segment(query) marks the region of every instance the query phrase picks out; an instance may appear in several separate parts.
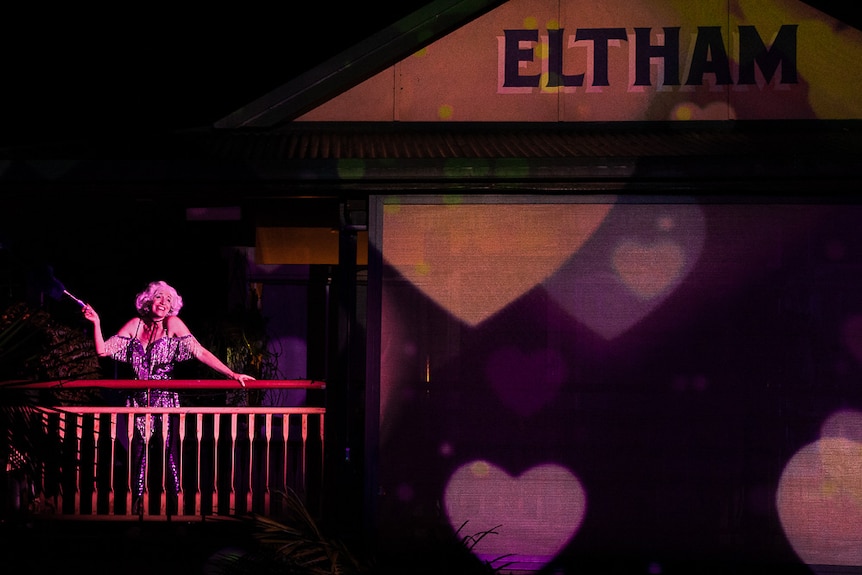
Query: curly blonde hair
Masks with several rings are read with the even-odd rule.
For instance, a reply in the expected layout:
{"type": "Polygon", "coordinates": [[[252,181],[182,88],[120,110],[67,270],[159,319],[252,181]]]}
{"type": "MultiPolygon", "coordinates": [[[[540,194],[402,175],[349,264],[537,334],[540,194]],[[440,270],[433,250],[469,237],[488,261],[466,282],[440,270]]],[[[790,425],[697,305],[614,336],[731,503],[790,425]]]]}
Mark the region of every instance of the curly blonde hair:
{"type": "Polygon", "coordinates": [[[171,298],[171,308],[168,313],[169,316],[177,316],[183,305],[183,299],[175,288],[165,282],[160,280],[149,283],[146,289],[136,296],[136,308],[139,314],[143,316],[151,312],[154,298],[158,292],[166,292],[170,294],[171,298]]]}

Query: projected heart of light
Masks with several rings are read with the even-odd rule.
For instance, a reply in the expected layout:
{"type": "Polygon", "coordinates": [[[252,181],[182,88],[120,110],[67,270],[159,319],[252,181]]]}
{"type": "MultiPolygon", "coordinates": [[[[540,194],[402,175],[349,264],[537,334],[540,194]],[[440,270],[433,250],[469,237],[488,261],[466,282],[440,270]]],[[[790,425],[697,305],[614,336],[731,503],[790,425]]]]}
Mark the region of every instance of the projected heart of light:
{"type": "Polygon", "coordinates": [[[552,205],[482,205],[458,203],[447,205],[388,205],[384,229],[387,263],[446,311],[472,327],[485,320],[539,284],[575,318],[606,338],[616,337],[642,319],[679,285],[697,261],[704,239],[703,217],[699,207],[685,204],[643,205],[614,205],[606,200],[600,203],[564,203],[552,205]]]}
{"type": "Polygon", "coordinates": [[[862,411],[842,410],[829,417],[822,426],[820,439],[800,449],[787,464],[782,475],[776,497],[778,511],[786,536],[801,559],[811,566],[835,565],[852,566],[862,565],[862,411]]]}
{"type": "Polygon", "coordinates": [[[618,205],[608,215],[587,244],[571,257],[544,282],[545,290],[574,318],[605,338],[612,339],[627,331],[660,305],[682,282],[698,260],[703,245],[705,232],[702,212],[698,206],[682,204],[658,205],[618,205]]]}
{"type": "Polygon", "coordinates": [[[387,263],[434,301],[465,323],[476,326],[551,275],[594,234],[614,204],[606,200],[599,203],[579,204],[480,205],[460,203],[449,205],[389,205],[386,209],[384,236],[387,263]]]}
{"type": "Polygon", "coordinates": [[[575,535],[586,513],[586,497],[579,480],[565,468],[552,464],[539,465],[528,470],[515,478],[488,461],[478,460],[464,464],[452,474],[446,487],[444,499],[446,513],[452,526],[461,536],[475,538],[473,553],[499,568],[504,562],[508,569],[536,568],[544,565],[575,535]]]}
{"type": "MultiPolygon", "coordinates": [[[[468,203],[456,197],[434,204],[386,204],[384,211],[383,241],[385,264],[400,278],[395,285],[408,285],[467,329],[476,329],[504,314],[507,308],[531,291],[544,294],[543,298],[604,339],[617,338],[658,308],[683,282],[697,263],[705,238],[704,216],[697,205],[680,202],[655,204],[618,204],[614,198],[547,203],[468,203]]],[[[535,568],[547,564],[577,533],[586,513],[587,493],[570,466],[552,461],[518,465],[510,476],[490,449],[483,458],[464,462],[445,479],[445,507],[451,528],[464,536],[494,530],[475,545],[474,552],[486,561],[507,554],[508,559],[535,568]]],[[[394,290],[384,290],[382,318],[381,435],[387,442],[398,412],[418,404],[422,394],[414,383],[421,378],[427,402],[439,392],[441,382],[434,377],[448,361],[459,362],[454,346],[443,346],[431,360],[417,334],[401,318],[404,304],[394,290]]],[[[561,387],[572,379],[567,360],[556,346],[508,344],[502,336],[483,359],[483,376],[497,403],[521,419],[533,417],[559,401],[561,387]]],[[[446,429],[446,460],[457,460],[463,439],[456,430],[457,423],[446,429]]],[[[409,504],[419,496],[420,485],[399,482],[400,501],[409,504]]],[[[433,324],[425,323],[420,330],[429,334],[439,333],[433,324]]],[[[469,400],[460,408],[470,410],[469,400]]]]}

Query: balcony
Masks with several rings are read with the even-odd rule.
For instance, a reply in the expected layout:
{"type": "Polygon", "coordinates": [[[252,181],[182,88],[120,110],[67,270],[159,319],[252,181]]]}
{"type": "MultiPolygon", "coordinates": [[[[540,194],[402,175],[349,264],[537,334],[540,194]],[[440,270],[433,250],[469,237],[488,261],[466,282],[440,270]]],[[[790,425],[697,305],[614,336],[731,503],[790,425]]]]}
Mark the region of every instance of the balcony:
{"type": "Polygon", "coordinates": [[[35,516],[82,519],[177,520],[187,521],[252,515],[278,515],[283,499],[277,495],[291,490],[300,496],[310,511],[319,510],[324,470],[325,407],[308,405],[316,400],[315,390],[325,390],[325,383],[311,380],[263,380],[251,382],[243,389],[233,380],[184,380],[158,381],[110,380],[82,380],[21,385],[0,389],[5,405],[15,405],[17,417],[25,419],[34,453],[21,453],[15,445],[10,446],[6,467],[10,494],[8,506],[17,512],[35,516]],[[125,391],[155,388],[179,391],[182,408],[138,408],[109,405],[74,405],[60,399],[67,390],[116,390],[121,397],[125,391]],[[307,390],[304,405],[248,405],[245,393],[276,389],[307,390]],[[135,479],[134,449],[138,427],[149,441],[144,469],[145,489],[139,502],[134,489],[135,479]],[[185,405],[184,396],[207,391],[211,398],[232,397],[231,405],[185,405]],[[180,489],[177,494],[172,487],[171,461],[178,471],[180,489]]]}

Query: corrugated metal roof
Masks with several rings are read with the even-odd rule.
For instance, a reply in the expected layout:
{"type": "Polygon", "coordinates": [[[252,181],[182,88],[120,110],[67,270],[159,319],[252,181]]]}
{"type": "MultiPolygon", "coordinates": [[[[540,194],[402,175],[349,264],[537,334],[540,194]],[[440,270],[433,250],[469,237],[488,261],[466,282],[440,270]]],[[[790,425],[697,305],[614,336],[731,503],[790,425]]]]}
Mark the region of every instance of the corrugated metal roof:
{"type": "Polygon", "coordinates": [[[511,125],[465,124],[461,125],[393,124],[381,125],[331,124],[294,125],[282,131],[245,131],[213,132],[201,140],[212,153],[229,158],[244,158],[256,161],[355,159],[381,160],[418,159],[628,157],[744,155],[751,154],[766,156],[810,154],[821,156],[854,154],[861,152],[862,136],[859,123],[838,123],[789,123],[741,127],[652,125],[572,127],[553,124],[511,125]]]}
{"type": "Polygon", "coordinates": [[[627,184],[660,180],[676,180],[724,182],[730,180],[772,180],[774,185],[804,186],[813,179],[841,181],[850,190],[860,177],[861,123],[810,122],[733,125],[725,123],[706,125],[687,124],[531,125],[479,124],[295,125],[279,132],[247,132],[211,133],[201,143],[209,154],[227,161],[247,161],[262,178],[319,184],[326,182],[388,183],[415,182],[422,186],[449,185],[475,185],[480,181],[520,186],[527,182],[555,182],[563,187],[573,182],[621,182],[627,184]]]}
{"type": "Polygon", "coordinates": [[[765,182],[774,187],[803,187],[827,180],[842,188],[857,192],[862,170],[862,122],[813,122],[762,123],[565,125],[561,124],[294,124],[278,130],[204,130],[146,138],[101,141],[7,153],[7,162],[0,162],[0,182],[48,179],[54,181],[169,182],[274,183],[306,188],[389,187],[450,188],[454,186],[536,186],[547,188],[594,182],[632,185],[661,181],[682,181],[705,186],[742,181],[765,182]]]}

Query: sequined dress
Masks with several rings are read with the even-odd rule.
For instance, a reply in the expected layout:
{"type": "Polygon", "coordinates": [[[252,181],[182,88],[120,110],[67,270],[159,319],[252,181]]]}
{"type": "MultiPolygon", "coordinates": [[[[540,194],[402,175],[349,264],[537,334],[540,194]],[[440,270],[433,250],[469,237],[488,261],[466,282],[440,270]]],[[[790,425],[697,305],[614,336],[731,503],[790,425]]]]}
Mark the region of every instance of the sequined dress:
{"type": "MultiPolygon", "coordinates": [[[[192,334],[181,337],[164,337],[154,341],[146,348],[139,338],[114,335],[105,342],[107,355],[113,359],[131,364],[137,380],[171,380],[176,363],[193,359],[199,344],[192,334]]],[[[133,440],[133,488],[135,495],[139,497],[143,495],[146,483],[147,457],[143,439],[146,435],[146,417],[140,415],[135,417],[135,427],[137,432],[133,440]]],[[[127,397],[127,407],[180,407],[178,392],[154,389],[136,390],[127,397]]],[[[166,479],[166,485],[175,494],[180,491],[179,472],[176,462],[177,458],[172,447],[172,440],[175,435],[174,423],[170,417],[165,442],[169,475],[166,479]]],[[[150,435],[161,430],[162,415],[152,414],[150,421],[150,435]]]]}

